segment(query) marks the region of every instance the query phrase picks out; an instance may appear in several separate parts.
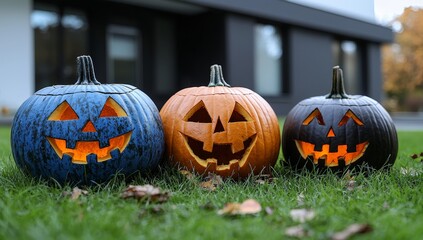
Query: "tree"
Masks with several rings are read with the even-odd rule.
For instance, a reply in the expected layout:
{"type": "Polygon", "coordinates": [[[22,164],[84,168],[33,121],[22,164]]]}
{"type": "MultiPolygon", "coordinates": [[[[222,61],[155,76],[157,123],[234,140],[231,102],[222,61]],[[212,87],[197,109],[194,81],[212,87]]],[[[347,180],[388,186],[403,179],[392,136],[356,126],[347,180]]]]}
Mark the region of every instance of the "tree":
{"type": "Polygon", "coordinates": [[[423,108],[423,28],[421,24],[423,23],[423,9],[408,7],[404,11],[400,16],[396,18],[393,24],[399,26],[399,31],[396,32],[395,39],[395,43],[383,47],[383,66],[384,88],[390,100],[395,102],[398,108],[393,110],[418,110],[423,108]],[[414,106],[409,105],[414,101],[414,106]]]}

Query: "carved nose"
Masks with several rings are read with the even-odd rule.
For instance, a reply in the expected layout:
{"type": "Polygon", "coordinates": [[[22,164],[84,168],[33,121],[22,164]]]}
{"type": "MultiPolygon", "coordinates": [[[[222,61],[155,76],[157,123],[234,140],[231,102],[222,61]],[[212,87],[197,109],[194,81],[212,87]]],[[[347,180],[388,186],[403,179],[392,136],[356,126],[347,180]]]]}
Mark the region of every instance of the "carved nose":
{"type": "Polygon", "coordinates": [[[214,130],[214,134],[215,133],[226,131],[225,130],[220,120],[220,118],[219,116],[214,130]]]}
{"type": "Polygon", "coordinates": [[[96,129],[91,121],[89,120],[84,127],[83,126],[82,132],[96,132],[96,129]]]}
{"type": "Polygon", "coordinates": [[[332,127],[331,127],[327,134],[328,139],[329,138],[334,137],[336,136],[334,132],[332,127]]]}

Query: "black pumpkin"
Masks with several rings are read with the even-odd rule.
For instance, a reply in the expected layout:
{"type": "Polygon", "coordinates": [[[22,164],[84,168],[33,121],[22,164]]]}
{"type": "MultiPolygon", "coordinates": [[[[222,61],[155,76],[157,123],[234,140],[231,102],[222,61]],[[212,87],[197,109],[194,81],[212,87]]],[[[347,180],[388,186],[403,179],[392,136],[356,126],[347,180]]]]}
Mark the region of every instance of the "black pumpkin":
{"type": "Polygon", "coordinates": [[[358,95],[347,95],[344,90],[342,70],[337,65],[333,70],[333,81],[332,90],[329,95],[309,98],[298,103],[288,114],[283,127],[282,148],[286,165],[296,169],[302,168],[313,169],[320,169],[343,170],[347,167],[352,168],[365,165],[373,169],[380,169],[385,166],[388,168],[394,164],[397,155],[398,147],[397,133],[391,117],[379,103],[369,97],[358,95]]]}

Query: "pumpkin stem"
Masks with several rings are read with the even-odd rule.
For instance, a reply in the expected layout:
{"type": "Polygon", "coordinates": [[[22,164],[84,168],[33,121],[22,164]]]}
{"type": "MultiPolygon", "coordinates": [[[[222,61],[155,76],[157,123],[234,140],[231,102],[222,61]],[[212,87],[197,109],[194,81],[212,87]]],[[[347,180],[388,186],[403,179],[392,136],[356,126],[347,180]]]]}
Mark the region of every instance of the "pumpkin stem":
{"type": "Polygon", "coordinates": [[[210,75],[210,82],[208,86],[209,87],[223,86],[230,87],[230,85],[226,83],[223,77],[223,74],[221,65],[220,65],[215,64],[210,67],[211,70],[210,75]]]}
{"type": "Polygon", "coordinates": [[[334,66],[336,67],[333,67],[332,86],[332,90],[331,91],[326,97],[326,98],[339,99],[344,99],[349,98],[349,97],[345,91],[344,86],[343,73],[342,69],[338,66],[334,66]]]}
{"type": "Polygon", "coordinates": [[[75,85],[100,85],[101,83],[96,80],[93,64],[91,57],[87,55],[85,55],[77,57],[77,69],[78,79],[75,85]]]}

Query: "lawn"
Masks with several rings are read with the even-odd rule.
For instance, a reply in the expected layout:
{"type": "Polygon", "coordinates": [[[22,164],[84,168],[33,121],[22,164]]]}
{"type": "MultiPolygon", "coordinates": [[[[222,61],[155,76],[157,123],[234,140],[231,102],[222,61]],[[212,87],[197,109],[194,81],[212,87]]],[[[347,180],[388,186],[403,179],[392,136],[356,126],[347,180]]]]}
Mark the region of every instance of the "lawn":
{"type": "Polygon", "coordinates": [[[391,172],[379,172],[366,177],[362,174],[342,178],[332,175],[295,174],[278,165],[275,169],[273,181],[257,181],[256,177],[241,182],[225,181],[213,191],[199,187],[202,180],[198,177],[189,179],[174,169],[162,168],[158,174],[135,178],[130,184],[117,178],[105,185],[84,188],[89,193],[74,200],[62,193],[73,190],[69,185],[61,187],[32,179],[22,174],[15,165],[12,157],[9,142],[10,128],[0,126],[0,239],[194,239],[280,239],[289,238],[284,234],[287,228],[299,225],[309,235],[304,239],[329,239],[334,233],[344,229],[353,223],[369,224],[372,230],[368,233],[354,236],[354,239],[423,239],[423,174],[423,164],[419,159],[413,160],[410,155],[423,152],[423,132],[399,132],[400,149],[397,160],[391,172]],[[171,193],[170,199],[163,203],[158,203],[121,198],[122,193],[129,184],[141,185],[151,184],[171,193]],[[235,216],[223,216],[216,212],[230,202],[241,202],[250,198],[257,200],[265,210],[253,215],[235,216]],[[314,211],[315,217],[302,224],[293,220],[289,213],[294,209],[308,209],[314,211]]]}

